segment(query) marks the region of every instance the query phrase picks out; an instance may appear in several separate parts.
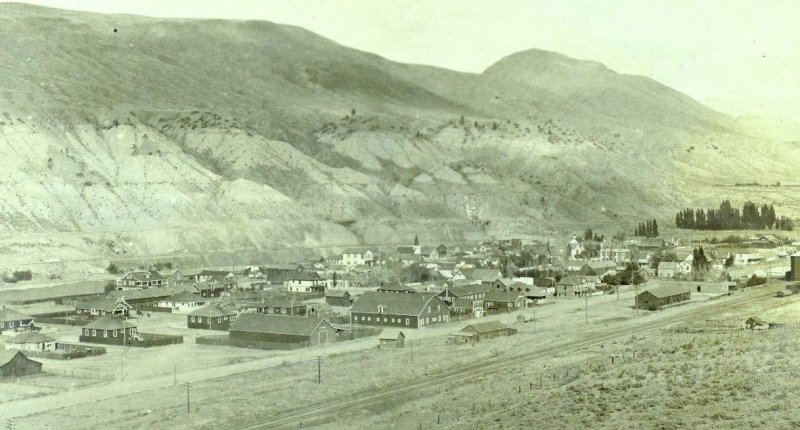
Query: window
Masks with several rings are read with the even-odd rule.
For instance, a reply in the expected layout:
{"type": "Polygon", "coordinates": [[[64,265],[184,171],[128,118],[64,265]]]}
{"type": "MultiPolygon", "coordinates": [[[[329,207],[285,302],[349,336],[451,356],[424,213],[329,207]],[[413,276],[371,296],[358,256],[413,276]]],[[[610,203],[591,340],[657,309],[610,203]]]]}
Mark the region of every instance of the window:
{"type": "Polygon", "coordinates": [[[92,329],[92,336],[96,336],[97,335],[96,330],[97,329],[92,329]]]}
{"type": "Polygon", "coordinates": [[[5,324],[5,322],[0,322],[0,328],[3,328],[5,324]]]}
{"type": "Polygon", "coordinates": [[[103,330],[103,337],[106,338],[108,337],[108,332],[107,330],[103,330]]]}
{"type": "Polygon", "coordinates": [[[117,333],[118,335],[116,328],[112,333],[113,337],[117,337],[117,333]]]}
{"type": "Polygon", "coordinates": [[[371,317],[367,317],[367,320],[370,321],[371,321],[371,317]]]}
{"type": "Polygon", "coordinates": [[[384,317],[384,322],[388,322],[388,318],[386,317],[384,317]]]}
{"type": "Polygon", "coordinates": [[[411,319],[407,318],[405,320],[405,325],[408,325],[406,326],[410,325],[410,320],[411,319]]]}
{"type": "Polygon", "coordinates": [[[9,328],[13,328],[15,324],[14,323],[12,320],[10,323],[9,321],[9,328]]]}
{"type": "Polygon", "coordinates": [[[432,307],[428,306],[427,311],[429,313],[431,313],[431,308],[432,307]]]}
{"type": "Polygon", "coordinates": [[[88,336],[90,334],[90,330],[88,329],[84,329],[84,334],[88,336]]]}
{"type": "Polygon", "coordinates": [[[220,317],[218,317],[217,320],[218,323],[221,323],[222,322],[222,318],[220,317]]]}

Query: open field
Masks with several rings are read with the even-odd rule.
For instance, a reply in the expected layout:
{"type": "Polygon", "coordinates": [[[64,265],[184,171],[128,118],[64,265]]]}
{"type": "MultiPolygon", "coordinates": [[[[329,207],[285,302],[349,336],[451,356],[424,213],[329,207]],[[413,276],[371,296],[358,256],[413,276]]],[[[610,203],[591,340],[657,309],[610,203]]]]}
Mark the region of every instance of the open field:
{"type": "MultiPolygon", "coordinates": [[[[214,428],[243,425],[263,419],[285,416],[286,411],[299,410],[280,426],[298,421],[335,428],[334,419],[341,419],[339,413],[304,416],[303,409],[319,404],[356,412],[354,419],[362,420],[365,427],[388,427],[387,418],[398,428],[414,428],[419,423],[409,421],[404,409],[428,411],[449,391],[528,386],[545,369],[553,370],[588,357],[600,364],[604,359],[597,344],[598,338],[610,354],[618,352],[613,342],[623,342],[629,335],[663,337],[662,326],[697,313],[713,312],[752,300],[759,308],[792,302],[757,296],[771,294],[779,287],[774,285],[712,300],[697,294],[692,303],[653,313],[631,309],[633,291],[625,290],[619,294],[590,297],[587,315],[584,300],[563,300],[536,309],[536,322],[516,323],[517,313],[490,318],[513,324],[519,335],[478,343],[475,346],[446,344],[446,334],[465,325],[459,321],[441,327],[410,331],[411,345],[399,351],[377,350],[375,337],[298,351],[263,351],[195,345],[179,315],[169,315],[173,320],[156,323],[172,332],[188,334],[186,344],[142,350],[130,347],[125,354],[125,382],[118,381],[122,365],[122,348],[110,347],[107,355],[66,362],[46,362],[45,367],[66,371],[72,366],[114,376],[115,381],[103,386],[91,386],[44,397],[47,392],[37,392],[13,405],[0,403],[0,414],[17,417],[17,428],[37,429],[63,427],[64,422],[88,427],[123,428],[214,428]],[[406,387],[390,400],[358,403],[362,396],[390,392],[393,387],[406,387]],[[323,356],[323,384],[316,384],[316,355],[323,356]],[[186,414],[186,382],[190,382],[191,414],[186,414]],[[477,382],[501,377],[508,375],[509,381],[488,385],[477,382]],[[431,386],[415,387],[421,381],[427,381],[431,386]],[[356,405],[337,404],[351,399],[356,405]],[[579,353],[569,352],[577,346],[581,346],[579,353]]],[[[521,312],[529,320],[533,319],[534,309],[521,312]]],[[[493,400],[503,393],[480,397],[493,400]]],[[[735,318],[744,317],[746,310],[736,312],[735,318]]]]}

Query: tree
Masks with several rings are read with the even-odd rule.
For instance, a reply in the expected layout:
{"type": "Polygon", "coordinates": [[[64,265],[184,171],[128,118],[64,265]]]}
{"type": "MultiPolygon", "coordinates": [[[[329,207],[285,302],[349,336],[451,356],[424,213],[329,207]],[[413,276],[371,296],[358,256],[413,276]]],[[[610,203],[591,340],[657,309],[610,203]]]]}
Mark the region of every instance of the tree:
{"type": "Polygon", "coordinates": [[[332,283],[334,288],[336,288],[338,285],[338,275],[336,271],[334,271],[332,275],[332,283]]]}
{"type": "Polygon", "coordinates": [[[419,242],[418,235],[415,234],[414,242],[414,246],[418,246],[419,244],[419,242]]]}
{"type": "Polygon", "coordinates": [[[106,269],[108,273],[113,274],[118,274],[119,272],[119,270],[117,266],[112,262],[111,261],[106,269]]]}

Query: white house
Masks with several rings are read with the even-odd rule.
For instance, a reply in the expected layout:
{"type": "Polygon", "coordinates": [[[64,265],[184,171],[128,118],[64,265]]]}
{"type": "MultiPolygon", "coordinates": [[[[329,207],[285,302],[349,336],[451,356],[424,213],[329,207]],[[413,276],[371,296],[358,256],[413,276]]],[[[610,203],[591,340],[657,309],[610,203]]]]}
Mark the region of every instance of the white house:
{"type": "Polygon", "coordinates": [[[324,285],[324,283],[316,272],[299,271],[290,275],[285,279],[283,284],[287,291],[292,292],[312,292],[314,288],[324,285]]]}
{"type": "Polygon", "coordinates": [[[362,266],[366,265],[369,266],[373,265],[374,259],[374,253],[370,250],[363,251],[352,249],[344,251],[339,262],[338,263],[345,266],[362,266]]]}
{"type": "Polygon", "coordinates": [[[164,299],[158,302],[158,307],[171,309],[173,313],[178,313],[187,314],[203,306],[207,303],[205,299],[199,295],[185,291],[164,299]]]}
{"type": "Polygon", "coordinates": [[[753,264],[757,264],[763,261],[763,257],[759,254],[755,253],[735,253],[734,256],[734,260],[733,264],[737,266],[753,264]]]}

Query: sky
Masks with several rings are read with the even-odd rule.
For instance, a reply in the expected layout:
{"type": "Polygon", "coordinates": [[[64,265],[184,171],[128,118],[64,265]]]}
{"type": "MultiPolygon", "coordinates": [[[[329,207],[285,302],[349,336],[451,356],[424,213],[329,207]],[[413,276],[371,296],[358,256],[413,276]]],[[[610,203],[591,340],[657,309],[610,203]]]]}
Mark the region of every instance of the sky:
{"type": "Polygon", "coordinates": [[[557,0],[169,0],[33,0],[29,3],[68,9],[165,17],[240,19],[257,19],[300,26],[347,46],[375,53],[395,61],[432,65],[456,70],[479,73],[506,55],[532,48],[559,52],[575,58],[598,61],[619,72],[651,77],[716,109],[730,114],[782,117],[800,120],[800,0],[557,0]]]}

